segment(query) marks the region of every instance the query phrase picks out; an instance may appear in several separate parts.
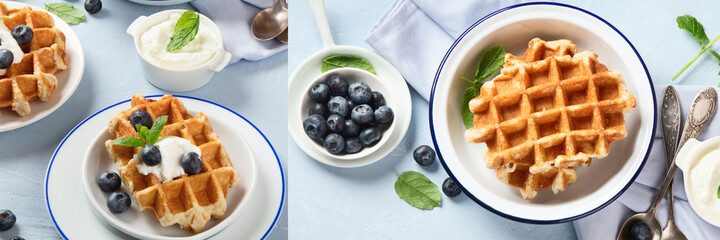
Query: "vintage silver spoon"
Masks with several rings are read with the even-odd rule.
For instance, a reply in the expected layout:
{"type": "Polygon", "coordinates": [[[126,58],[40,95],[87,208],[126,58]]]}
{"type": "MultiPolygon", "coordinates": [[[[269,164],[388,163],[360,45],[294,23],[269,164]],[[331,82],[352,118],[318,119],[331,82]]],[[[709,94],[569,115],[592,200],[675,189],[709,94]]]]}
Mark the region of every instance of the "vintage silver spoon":
{"type": "MultiPolygon", "coordinates": [[[[276,37],[276,39],[283,43],[288,43],[288,34],[289,24],[288,27],[285,28],[283,32],[276,37]]],[[[284,0],[286,10],[288,8],[288,4],[287,0],[284,0]]]]}
{"type": "Polygon", "coordinates": [[[252,34],[257,39],[263,41],[272,39],[281,34],[288,26],[288,10],[282,7],[282,4],[280,0],[275,0],[275,1],[272,7],[261,10],[254,18],[251,25],[252,34]]]}
{"type": "MultiPolygon", "coordinates": [[[[677,149],[681,149],[685,142],[691,138],[695,138],[706,125],[715,113],[717,101],[717,92],[712,88],[707,88],[700,91],[693,101],[687,116],[684,130],[680,139],[677,149]]],[[[633,239],[630,233],[631,228],[636,224],[644,223],[649,227],[650,235],[648,239],[657,240],[661,240],[662,228],[656,216],[657,209],[673,179],[675,170],[678,168],[674,163],[674,157],[672,163],[669,168],[659,192],[648,211],[643,213],[639,213],[632,216],[624,223],[618,234],[617,240],[633,239]]]]}
{"type": "MultiPolygon", "coordinates": [[[[665,90],[661,110],[661,122],[663,133],[663,138],[665,147],[667,167],[669,167],[677,151],[677,145],[680,134],[681,114],[681,110],[677,93],[672,85],[669,85],[665,90]]],[[[673,184],[671,183],[668,190],[668,221],[666,226],[662,233],[662,240],[687,240],[686,236],[685,236],[675,223],[673,203],[674,201],[673,188],[673,184]]]]}

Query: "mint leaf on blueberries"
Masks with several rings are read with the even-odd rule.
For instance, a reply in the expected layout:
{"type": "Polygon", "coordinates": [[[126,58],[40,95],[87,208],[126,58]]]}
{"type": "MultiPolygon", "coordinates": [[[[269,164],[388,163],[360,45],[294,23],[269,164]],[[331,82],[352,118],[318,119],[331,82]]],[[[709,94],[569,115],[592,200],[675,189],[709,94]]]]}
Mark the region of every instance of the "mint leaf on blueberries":
{"type": "Polygon", "coordinates": [[[173,32],[171,36],[171,40],[166,49],[167,52],[170,52],[178,50],[185,46],[189,43],[194,39],[198,32],[200,22],[199,13],[195,12],[191,10],[186,10],[180,17],[177,21],[174,28],[173,32]]]}
{"type": "Polygon", "coordinates": [[[150,130],[145,126],[138,124],[135,127],[138,134],[140,138],[131,137],[127,137],[119,138],[113,141],[113,145],[117,145],[135,147],[142,147],[146,145],[152,145],[156,143],[168,119],[168,115],[163,115],[165,116],[158,117],[153,124],[150,130]]]}
{"type": "Polygon", "coordinates": [[[462,108],[461,110],[464,126],[468,129],[473,127],[474,112],[473,114],[469,108],[469,101],[478,96],[482,85],[490,79],[485,80],[503,65],[506,53],[503,46],[496,46],[489,49],[482,54],[480,61],[476,70],[474,81],[464,77],[460,77],[471,84],[471,86],[467,88],[463,96],[462,108]]]}
{"type": "Polygon", "coordinates": [[[141,140],[137,138],[133,137],[122,137],[124,138],[119,138],[114,140],[113,143],[113,145],[127,146],[130,147],[141,147],[145,146],[145,143],[141,140]]]}
{"type": "Polygon", "coordinates": [[[334,55],[324,59],[321,65],[321,72],[325,72],[336,68],[349,67],[362,69],[374,74],[377,75],[373,65],[366,59],[361,57],[349,55],[334,55]]]}
{"type": "Polygon", "coordinates": [[[409,204],[415,207],[429,210],[441,205],[441,194],[437,186],[422,174],[414,171],[408,171],[399,175],[394,186],[396,192],[398,196],[409,204]]]}
{"type": "Polygon", "coordinates": [[[676,18],[677,23],[679,28],[688,31],[698,42],[702,46],[705,42],[709,41],[704,29],[703,25],[697,21],[697,19],[690,15],[684,15],[676,18]]]}
{"type": "Polygon", "coordinates": [[[140,137],[141,140],[147,144],[150,144],[148,143],[149,135],[149,131],[147,127],[139,124],[136,125],[137,132],[140,137]]]}
{"type": "Polygon", "coordinates": [[[165,116],[158,117],[153,124],[150,130],[147,140],[148,144],[155,144],[159,137],[168,119],[168,115],[163,115],[165,116]]]}
{"type": "Polygon", "coordinates": [[[83,11],[73,7],[75,6],[65,3],[51,3],[49,4],[44,4],[46,10],[58,16],[67,23],[72,25],[82,23],[85,19],[85,15],[83,11]]]}

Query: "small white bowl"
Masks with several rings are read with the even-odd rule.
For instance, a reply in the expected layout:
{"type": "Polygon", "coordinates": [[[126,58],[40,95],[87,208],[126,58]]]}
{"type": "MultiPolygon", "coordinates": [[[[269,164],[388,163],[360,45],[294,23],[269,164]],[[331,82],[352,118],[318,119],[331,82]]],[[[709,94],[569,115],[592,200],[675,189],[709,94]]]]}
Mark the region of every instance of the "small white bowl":
{"type": "Polygon", "coordinates": [[[391,152],[404,136],[411,116],[411,112],[409,103],[410,97],[408,93],[392,87],[391,82],[383,81],[373,74],[361,69],[353,68],[338,68],[326,72],[318,76],[313,80],[302,87],[291,88],[289,99],[294,105],[289,107],[288,123],[290,133],[299,147],[309,155],[319,161],[333,166],[346,167],[352,167],[363,166],[377,161],[391,152]],[[386,100],[386,105],[393,109],[394,117],[392,123],[379,126],[383,136],[379,142],[369,147],[364,147],[360,152],[352,154],[331,154],[324,147],[321,142],[311,139],[304,131],[302,123],[307,116],[308,109],[313,101],[308,94],[311,88],[318,83],[324,83],[330,75],[339,75],[345,78],[350,84],[360,81],[364,82],[374,91],[380,92],[386,100]],[[297,99],[297,101],[290,100],[297,99]]]}
{"type": "MultiPolygon", "coordinates": [[[[696,165],[698,161],[706,154],[720,146],[720,136],[717,136],[702,142],[695,139],[690,139],[685,143],[676,156],[675,163],[683,172],[684,187],[686,195],[694,212],[707,222],[715,226],[720,227],[720,216],[711,212],[702,210],[698,207],[700,200],[695,195],[689,194],[690,189],[693,189],[689,175],[692,167],[696,165]]],[[[713,192],[711,196],[715,196],[715,192],[713,192]]]]}
{"type": "Polygon", "coordinates": [[[185,69],[173,69],[157,65],[148,60],[146,56],[140,51],[140,39],[143,34],[152,27],[162,22],[167,20],[169,15],[174,14],[182,14],[185,10],[167,10],[148,16],[141,16],[131,23],[126,32],[133,37],[135,46],[139,57],[145,78],[152,84],[157,87],[166,90],[176,92],[183,92],[197,89],[208,83],[215,73],[221,71],[229,62],[231,58],[231,54],[224,50],[222,34],[214,22],[202,14],[200,14],[200,21],[201,27],[209,28],[215,38],[219,47],[215,56],[205,63],[196,67],[185,69]]]}

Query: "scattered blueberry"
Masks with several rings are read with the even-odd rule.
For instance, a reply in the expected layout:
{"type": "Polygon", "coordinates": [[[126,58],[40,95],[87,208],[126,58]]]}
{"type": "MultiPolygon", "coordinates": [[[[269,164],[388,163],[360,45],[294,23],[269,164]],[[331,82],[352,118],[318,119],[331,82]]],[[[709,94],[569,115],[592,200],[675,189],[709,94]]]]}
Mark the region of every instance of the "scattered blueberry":
{"type": "Polygon", "coordinates": [[[350,138],[347,138],[345,142],[345,149],[344,149],[346,153],[351,154],[359,152],[362,148],[362,144],[358,138],[354,137],[350,138]]]}
{"type": "Polygon", "coordinates": [[[432,164],[434,162],[435,158],[435,152],[432,148],[427,145],[422,145],[418,147],[413,151],[413,157],[416,162],[420,165],[424,166],[428,166],[432,164]]]}
{"type": "Polygon", "coordinates": [[[303,126],[305,131],[308,136],[314,139],[320,139],[320,140],[324,139],[328,132],[328,127],[325,119],[321,116],[317,114],[309,116],[303,121],[303,126]]]}
{"type": "Polygon", "coordinates": [[[121,180],[118,174],[114,172],[108,171],[104,171],[106,172],[101,173],[97,180],[97,183],[102,191],[107,192],[112,192],[116,191],[120,188],[121,184],[121,180]]]}
{"type": "Polygon", "coordinates": [[[4,210],[0,210],[0,231],[5,231],[13,227],[16,221],[16,217],[13,212],[9,210],[3,209],[4,210]]]}
{"type": "Polygon", "coordinates": [[[394,116],[393,112],[391,108],[387,106],[381,106],[381,107],[375,110],[374,113],[374,117],[375,121],[382,124],[383,123],[388,123],[392,121],[394,116]]]}
{"type": "Polygon", "coordinates": [[[347,99],[344,98],[339,96],[334,96],[336,97],[331,98],[329,102],[328,103],[328,109],[331,115],[332,114],[337,114],[344,117],[347,116],[348,112],[349,112],[348,103],[347,99]]]}
{"type": "Polygon", "coordinates": [[[320,83],[312,87],[309,94],[311,99],[318,103],[326,103],[330,98],[330,89],[327,84],[320,83]]]}
{"type": "Polygon", "coordinates": [[[373,110],[369,105],[365,104],[361,104],[352,109],[351,114],[351,119],[357,123],[360,124],[365,124],[369,123],[373,120],[374,116],[373,110]]]}
{"type": "Polygon", "coordinates": [[[133,128],[137,130],[136,126],[138,125],[138,124],[146,127],[150,129],[153,123],[152,124],[152,119],[149,113],[143,110],[138,110],[134,112],[133,112],[129,118],[129,120],[131,123],[133,128]]]}
{"type": "Polygon", "coordinates": [[[327,113],[327,107],[325,104],[319,103],[316,102],[311,105],[308,110],[308,116],[315,114],[320,114],[318,115],[325,116],[327,113]]]}
{"type": "Polygon", "coordinates": [[[332,115],[327,118],[327,123],[328,127],[332,132],[337,133],[341,133],[346,127],[345,120],[342,116],[335,114],[332,115]]]}
{"type": "Polygon", "coordinates": [[[94,14],[100,11],[102,7],[102,2],[99,0],[86,0],[84,4],[84,7],[86,11],[90,14],[94,14]]]}
{"type": "Polygon", "coordinates": [[[347,96],[348,94],[347,90],[349,85],[347,81],[341,76],[337,75],[331,75],[333,76],[329,76],[326,82],[330,89],[331,94],[335,96],[347,96]]]}
{"type": "Polygon", "coordinates": [[[378,128],[374,127],[370,127],[365,129],[359,134],[359,140],[364,144],[362,145],[368,146],[372,145],[376,143],[381,139],[382,135],[382,133],[378,128]]]}
{"type": "Polygon", "coordinates": [[[359,125],[352,120],[350,119],[349,119],[345,121],[345,128],[342,132],[342,136],[347,137],[356,137],[359,135],[360,129],[359,125]]]}
{"type": "Polygon", "coordinates": [[[129,195],[127,193],[123,192],[112,192],[108,198],[107,202],[107,206],[110,211],[114,213],[122,213],[124,212],[130,207],[131,203],[131,199],[129,195]]]}
{"type": "Polygon", "coordinates": [[[640,240],[645,240],[649,238],[650,236],[650,230],[647,224],[640,222],[638,222],[632,226],[630,230],[630,234],[633,239],[640,240]]]}
{"type": "Polygon", "coordinates": [[[363,82],[356,82],[352,84],[351,84],[348,89],[348,95],[351,100],[358,104],[363,104],[370,103],[370,102],[372,98],[372,91],[370,87],[366,84],[363,82]]]}
{"type": "Polygon", "coordinates": [[[14,55],[10,50],[6,49],[2,49],[1,51],[0,49],[0,69],[5,69],[9,68],[12,64],[14,59],[14,55]]]}
{"type": "Polygon", "coordinates": [[[11,34],[15,40],[16,40],[19,45],[25,45],[30,43],[33,38],[33,30],[29,27],[25,25],[21,24],[12,29],[11,34]]]}
{"type": "Polygon", "coordinates": [[[335,154],[342,152],[345,146],[345,142],[343,138],[343,137],[338,134],[334,133],[328,134],[324,141],[324,146],[330,153],[335,154]]]}
{"type": "Polygon", "coordinates": [[[457,184],[449,177],[443,182],[442,189],[445,195],[449,197],[453,197],[458,196],[461,192],[461,190],[457,184]]]}
{"type": "Polygon", "coordinates": [[[197,174],[201,172],[203,167],[201,158],[200,157],[196,152],[188,152],[183,155],[183,156],[181,160],[181,164],[183,168],[183,169],[187,175],[193,175],[197,174]]]}
{"type": "Polygon", "coordinates": [[[162,161],[161,154],[159,148],[155,145],[147,145],[142,149],[141,154],[141,159],[144,164],[150,166],[155,166],[161,163],[162,161]]]}
{"type": "Polygon", "coordinates": [[[25,239],[19,236],[16,236],[10,239],[11,240],[25,240],[25,239]]]}
{"type": "Polygon", "coordinates": [[[384,97],[380,92],[374,91],[373,90],[371,97],[371,106],[375,109],[377,109],[382,106],[385,106],[386,104],[384,97]]]}

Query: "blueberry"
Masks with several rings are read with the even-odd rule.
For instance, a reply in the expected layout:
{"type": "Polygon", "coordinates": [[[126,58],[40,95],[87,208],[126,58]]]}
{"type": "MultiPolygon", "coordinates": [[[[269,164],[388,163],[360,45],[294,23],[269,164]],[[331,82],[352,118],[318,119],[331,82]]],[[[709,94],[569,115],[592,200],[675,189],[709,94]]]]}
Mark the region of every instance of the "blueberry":
{"type": "Polygon", "coordinates": [[[331,75],[333,76],[329,76],[326,80],[327,85],[330,87],[330,91],[333,96],[347,96],[348,94],[347,90],[349,85],[347,81],[341,76],[337,75],[331,75]]]}
{"type": "Polygon", "coordinates": [[[155,145],[147,145],[142,149],[141,154],[141,159],[144,164],[148,166],[155,166],[161,163],[162,161],[161,154],[159,148],[155,145]]]}
{"type": "Polygon", "coordinates": [[[345,119],[342,116],[335,114],[332,115],[327,118],[327,123],[328,127],[332,132],[336,133],[340,133],[346,128],[345,121],[346,123],[345,119]]]}
{"type": "Polygon", "coordinates": [[[434,162],[435,158],[435,152],[432,148],[427,145],[422,145],[418,147],[413,151],[413,157],[416,162],[420,165],[424,166],[428,166],[432,164],[434,162]]]}
{"type": "Polygon", "coordinates": [[[443,181],[442,190],[446,196],[451,197],[453,197],[458,196],[461,192],[461,190],[457,184],[449,177],[443,181]]]}
{"type": "Polygon", "coordinates": [[[355,102],[348,100],[347,103],[348,103],[347,105],[349,110],[352,110],[357,104],[355,102]]]}
{"type": "Polygon", "coordinates": [[[649,238],[650,236],[650,230],[647,224],[640,222],[638,222],[632,226],[630,230],[630,234],[633,239],[640,240],[644,240],[649,238]]]}
{"type": "Polygon", "coordinates": [[[319,103],[326,103],[330,98],[330,89],[327,84],[319,83],[311,88],[309,94],[311,99],[319,103]]]}
{"type": "Polygon", "coordinates": [[[0,69],[6,69],[10,67],[13,63],[14,58],[14,54],[9,50],[7,49],[4,49],[0,50],[0,69]]]}
{"type": "Polygon", "coordinates": [[[153,123],[152,124],[152,119],[149,113],[143,110],[138,110],[134,112],[133,112],[129,118],[129,120],[131,123],[133,128],[137,129],[136,125],[137,126],[138,124],[146,127],[150,129],[153,123]]]}
{"type": "Polygon", "coordinates": [[[86,0],[84,4],[84,7],[86,11],[90,14],[94,14],[100,11],[102,7],[102,2],[99,0],[86,0]]]}
{"type": "Polygon", "coordinates": [[[21,24],[12,29],[11,34],[15,40],[16,40],[19,45],[25,45],[30,43],[33,38],[33,30],[29,27],[25,25],[21,24]]]}
{"type": "Polygon", "coordinates": [[[359,140],[363,143],[364,146],[369,146],[374,144],[378,142],[382,137],[382,133],[378,128],[374,127],[369,127],[360,132],[359,136],[359,140]]]}
{"type": "Polygon", "coordinates": [[[308,116],[315,114],[318,114],[322,116],[326,116],[327,112],[328,112],[327,109],[326,105],[321,103],[314,103],[312,104],[311,104],[308,110],[308,116]]]}
{"type": "Polygon", "coordinates": [[[10,239],[11,240],[25,240],[25,239],[19,236],[16,236],[10,239]]]}
{"type": "Polygon", "coordinates": [[[9,210],[3,209],[4,210],[0,210],[0,231],[5,231],[13,227],[16,221],[16,217],[13,212],[9,210]]]}
{"type": "Polygon", "coordinates": [[[381,106],[381,107],[375,110],[374,113],[374,120],[378,123],[388,123],[393,121],[394,116],[393,112],[391,108],[387,106],[381,106]]]}
{"type": "Polygon", "coordinates": [[[348,102],[345,98],[338,96],[334,96],[336,97],[331,98],[329,102],[328,103],[328,109],[331,115],[332,114],[337,114],[344,117],[348,114],[349,110],[348,106],[348,102]]]}
{"type": "Polygon", "coordinates": [[[370,102],[372,98],[372,91],[370,87],[366,84],[363,82],[356,82],[352,84],[351,84],[348,89],[348,95],[351,100],[358,104],[363,104],[370,103],[370,102]]]}
{"type": "Polygon", "coordinates": [[[103,192],[112,192],[116,191],[120,188],[121,182],[120,176],[117,173],[109,171],[105,171],[98,177],[97,182],[100,188],[103,192]]]}
{"type": "Polygon", "coordinates": [[[356,137],[359,135],[360,129],[359,125],[354,121],[350,119],[349,119],[345,121],[345,128],[342,132],[342,136],[347,137],[356,137]]]}
{"type": "Polygon", "coordinates": [[[350,154],[359,152],[362,148],[362,144],[358,138],[354,137],[346,139],[345,144],[345,149],[344,149],[346,153],[350,154]]]}
{"type": "Polygon", "coordinates": [[[324,141],[324,146],[330,153],[335,154],[342,152],[345,146],[345,142],[343,138],[343,137],[338,134],[334,133],[328,134],[324,141]]]}
{"type": "Polygon", "coordinates": [[[124,212],[130,207],[131,203],[131,199],[129,195],[127,193],[123,192],[112,192],[108,198],[107,202],[107,206],[110,211],[114,213],[122,213],[124,212]]]}
{"type": "Polygon", "coordinates": [[[361,104],[352,109],[351,114],[351,119],[357,123],[360,124],[365,124],[369,123],[373,120],[374,116],[373,110],[369,105],[365,104],[361,104]]]}
{"type": "Polygon", "coordinates": [[[323,140],[328,133],[328,127],[325,118],[317,114],[309,116],[303,121],[303,125],[305,132],[310,138],[323,140]]]}
{"type": "Polygon", "coordinates": [[[386,104],[384,97],[380,92],[374,91],[373,91],[371,95],[371,106],[375,109],[377,109],[382,106],[385,106],[386,104]]]}
{"type": "Polygon", "coordinates": [[[182,156],[181,163],[183,169],[187,175],[193,175],[197,174],[201,172],[203,167],[201,158],[200,157],[196,152],[187,152],[182,156]]]}

